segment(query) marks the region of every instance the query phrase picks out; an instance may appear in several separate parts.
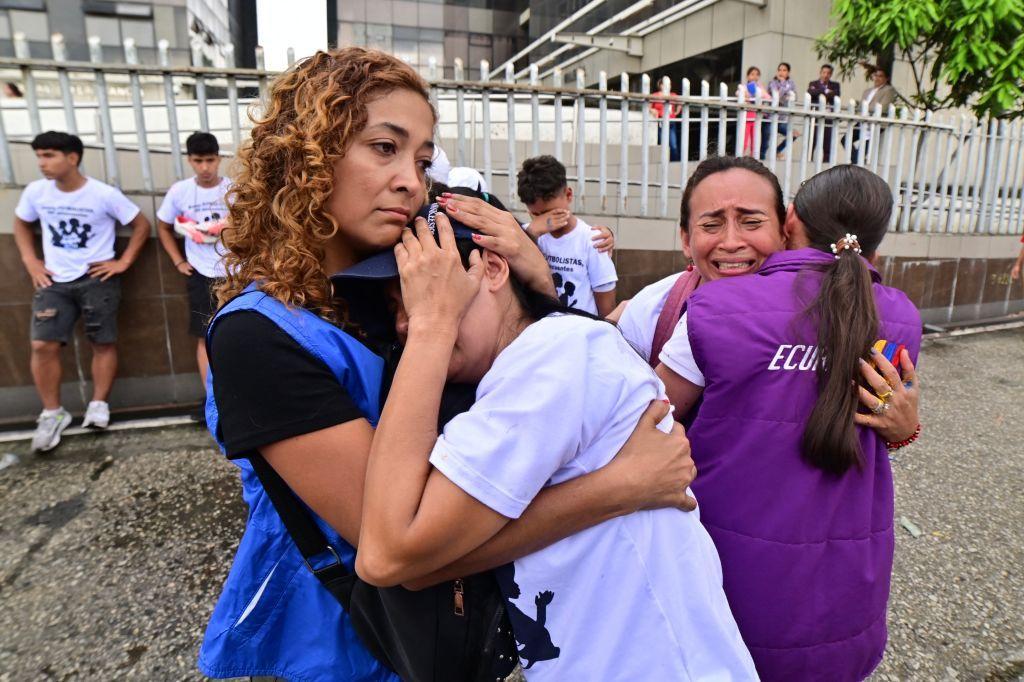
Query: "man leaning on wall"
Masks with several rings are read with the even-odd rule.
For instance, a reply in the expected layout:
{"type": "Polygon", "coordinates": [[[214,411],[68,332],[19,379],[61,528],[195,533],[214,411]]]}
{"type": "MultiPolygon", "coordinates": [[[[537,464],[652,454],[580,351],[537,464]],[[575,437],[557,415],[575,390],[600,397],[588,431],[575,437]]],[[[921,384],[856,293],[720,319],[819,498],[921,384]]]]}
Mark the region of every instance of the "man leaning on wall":
{"type": "Polygon", "coordinates": [[[85,332],[92,349],[93,394],[81,425],[105,429],[110,421],[108,398],[117,370],[117,316],[121,295],[120,277],[135,261],[149,233],[150,224],[139,208],[117,189],[83,174],[79,168],[85,148],[77,136],[51,130],[35,137],[32,144],[42,178],[30,183],[22,193],[14,215],[14,235],[20,256],[35,289],[32,306],[31,335],[31,373],[43,406],[32,442],[33,452],[50,451],[60,443],[62,433],[73,419],[60,403],[61,349],[69,342],[79,317],[84,318],[85,332]],[[119,258],[114,255],[116,221],[133,229],[129,243],[119,258]],[[33,224],[38,221],[42,235],[43,259],[38,258],[34,243],[33,224]]]}

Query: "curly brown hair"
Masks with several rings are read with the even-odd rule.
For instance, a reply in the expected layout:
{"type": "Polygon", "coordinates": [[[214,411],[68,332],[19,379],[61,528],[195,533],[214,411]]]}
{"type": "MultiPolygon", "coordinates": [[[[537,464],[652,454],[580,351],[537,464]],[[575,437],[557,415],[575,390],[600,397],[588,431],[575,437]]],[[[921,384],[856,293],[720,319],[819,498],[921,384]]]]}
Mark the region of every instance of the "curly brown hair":
{"type": "Polygon", "coordinates": [[[254,118],[251,139],[238,153],[238,175],[229,194],[229,221],[221,237],[229,253],[225,256],[226,280],[216,291],[221,306],[253,282],[260,282],[261,290],[287,304],[309,309],[328,319],[337,319],[330,281],[321,266],[325,244],[340,228],[326,208],[334,186],[334,164],[345,154],[352,139],[366,124],[368,103],[397,89],[407,89],[422,95],[429,102],[429,85],[408,65],[387,53],[355,47],[316,52],[275,79],[263,112],[254,118]]]}

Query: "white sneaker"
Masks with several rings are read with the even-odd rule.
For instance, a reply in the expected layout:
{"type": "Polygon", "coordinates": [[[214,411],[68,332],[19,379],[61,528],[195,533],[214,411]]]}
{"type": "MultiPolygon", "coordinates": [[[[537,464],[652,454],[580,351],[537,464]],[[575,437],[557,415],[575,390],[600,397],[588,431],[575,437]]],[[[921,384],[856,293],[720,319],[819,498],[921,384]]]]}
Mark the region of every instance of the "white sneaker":
{"type": "Polygon", "coordinates": [[[92,427],[101,429],[105,429],[109,425],[110,417],[109,404],[104,401],[90,401],[83,419],[82,427],[92,427]]]}
{"type": "Polygon", "coordinates": [[[62,432],[71,424],[72,416],[61,406],[55,410],[43,410],[37,420],[38,426],[33,436],[31,448],[33,452],[43,452],[51,450],[60,443],[62,432]]]}

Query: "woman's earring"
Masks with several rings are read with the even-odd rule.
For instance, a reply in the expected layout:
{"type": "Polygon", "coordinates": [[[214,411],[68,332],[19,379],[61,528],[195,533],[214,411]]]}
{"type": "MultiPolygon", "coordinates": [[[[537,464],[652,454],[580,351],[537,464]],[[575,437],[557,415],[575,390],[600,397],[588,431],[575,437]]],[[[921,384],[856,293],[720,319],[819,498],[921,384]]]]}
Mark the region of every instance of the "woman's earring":
{"type": "Polygon", "coordinates": [[[692,262],[688,264],[686,270],[687,272],[691,272],[694,270],[694,266],[692,262]]]}

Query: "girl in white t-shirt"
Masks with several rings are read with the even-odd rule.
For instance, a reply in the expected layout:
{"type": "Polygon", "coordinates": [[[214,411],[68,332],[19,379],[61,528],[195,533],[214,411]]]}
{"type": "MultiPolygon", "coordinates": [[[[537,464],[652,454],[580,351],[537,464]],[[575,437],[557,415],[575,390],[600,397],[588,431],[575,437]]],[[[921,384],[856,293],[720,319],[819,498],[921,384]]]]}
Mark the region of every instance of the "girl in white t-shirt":
{"type": "MultiPolygon", "coordinates": [[[[440,247],[421,218],[395,249],[401,276],[408,340],[370,449],[356,567],[362,578],[379,586],[415,582],[477,548],[523,512],[540,490],[604,467],[614,456],[651,400],[664,397],[664,388],[646,362],[630,349],[614,326],[582,315],[562,314],[559,303],[523,288],[511,277],[507,262],[493,252],[476,250],[470,241],[457,242],[446,218],[438,215],[440,247]],[[444,382],[479,382],[474,407],[450,421],[439,436],[435,427],[444,382]],[[468,254],[468,273],[459,252],[468,254]]],[[[596,526],[527,555],[497,573],[507,598],[524,671],[529,680],[602,679],[662,680],[757,678],[725,598],[717,552],[695,513],[664,509],[636,512],[596,526]]]]}

